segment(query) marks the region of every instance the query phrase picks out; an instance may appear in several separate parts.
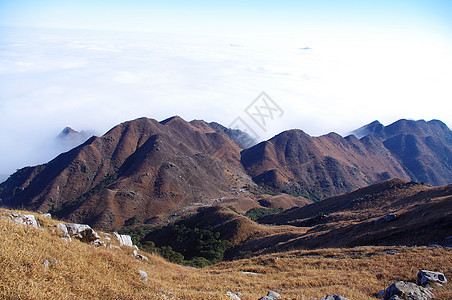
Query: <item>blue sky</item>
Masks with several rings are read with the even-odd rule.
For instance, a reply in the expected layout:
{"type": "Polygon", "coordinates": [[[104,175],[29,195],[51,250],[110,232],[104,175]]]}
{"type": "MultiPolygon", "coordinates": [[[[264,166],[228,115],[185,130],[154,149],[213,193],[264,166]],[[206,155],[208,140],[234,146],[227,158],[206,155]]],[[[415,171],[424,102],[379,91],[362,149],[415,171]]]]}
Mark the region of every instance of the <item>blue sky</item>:
{"type": "Polygon", "coordinates": [[[299,128],[314,136],[334,131],[344,135],[356,128],[377,119],[386,124],[401,118],[426,119],[440,119],[452,127],[452,89],[452,1],[246,1],[108,1],[104,0],[0,1],[0,137],[0,174],[7,174],[22,166],[45,162],[62,150],[51,143],[62,127],[71,126],[78,130],[92,130],[100,135],[119,122],[144,116],[160,119],[176,114],[188,119],[203,119],[229,125],[237,116],[252,124],[243,111],[264,90],[284,111],[284,116],[269,123],[265,131],[254,128],[263,140],[286,129],[299,128]]]}

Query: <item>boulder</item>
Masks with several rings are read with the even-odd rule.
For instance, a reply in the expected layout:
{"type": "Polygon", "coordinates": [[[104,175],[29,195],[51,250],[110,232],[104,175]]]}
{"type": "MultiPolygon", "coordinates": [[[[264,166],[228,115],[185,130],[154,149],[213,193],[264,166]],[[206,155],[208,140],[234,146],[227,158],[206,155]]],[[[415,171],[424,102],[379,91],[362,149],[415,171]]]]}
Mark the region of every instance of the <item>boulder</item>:
{"type": "Polygon", "coordinates": [[[84,242],[90,243],[98,239],[100,239],[100,237],[89,225],[81,224],[69,223],[71,224],[66,224],[66,227],[68,231],[69,235],[80,240],[84,242]]]}
{"type": "Polygon", "coordinates": [[[140,277],[140,278],[143,282],[147,282],[148,278],[148,274],[144,271],[142,270],[138,270],[140,277]]]}
{"type": "Polygon", "coordinates": [[[429,300],[434,298],[434,295],[427,289],[421,286],[419,286],[414,283],[410,282],[398,281],[389,286],[385,291],[384,300],[394,300],[398,299],[405,300],[429,300]]]}
{"type": "Polygon", "coordinates": [[[35,228],[39,228],[40,227],[36,220],[35,216],[33,215],[27,215],[20,213],[14,213],[9,216],[10,218],[10,219],[19,224],[23,224],[31,226],[35,228]]]}
{"type": "Polygon", "coordinates": [[[114,234],[118,240],[120,244],[120,246],[127,246],[132,247],[134,246],[131,238],[130,235],[121,235],[116,232],[114,232],[114,234]]]}
{"type": "Polygon", "coordinates": [[[68,232],[66,225],[62,223],[58,223],[60,224],[57,224],[57,228],[59,229],[61,233],[60,238],[61,238],[67,241],[67,242],[71,242],[71,238],[68,232]]]}
{"type": "Polygon", "coordinates": [[[418,272],[417,277],[417,284],[422,286],[431,288],[437,286],[442,286],[443,284],[447,284],[447,280],[443,273],[430,271],[426,270],[422,270],[418,272]]]}
{"type": "Polygon", "coordinates": [[[267,300],[282,299],[281,295],[278,293],[274,291],[269,291],[266,296],[260,298],[259,300],[267,300]]]}

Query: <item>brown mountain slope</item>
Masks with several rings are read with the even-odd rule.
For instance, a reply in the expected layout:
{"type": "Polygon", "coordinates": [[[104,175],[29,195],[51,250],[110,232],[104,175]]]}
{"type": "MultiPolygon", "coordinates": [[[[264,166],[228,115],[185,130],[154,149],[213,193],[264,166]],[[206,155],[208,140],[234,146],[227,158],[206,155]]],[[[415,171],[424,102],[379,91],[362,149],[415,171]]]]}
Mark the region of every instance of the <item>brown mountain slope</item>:
{"type": "Polygon", "coordinates": [[[243,169],[240,162],[240,148],[227,135],[199,125],[195,126],[178,117],[174,117],[161,122],[145,118],[123,123],[115,127],[101,137],[93,137],[82,145],[66,153],[62,154],[47,164],[22,169],[10,177],[1,187],[2,205],[13,207],[24,207],[45,212],[49,211],[68,220],[88,223],[99,228],[109,229],[122,227],[126,220],[151,223],[193,205],[207,205],[231,197],[240,198],[243,203],[254,202],[244,206],[259,206],[257,201],[251,200],[248,189],[253,189],[255,185],[243,169]]]}
{"type": "Polygon", "coordinates": [[[290,194],[301,195],[317,200],[323,199],[353,190],[385,179],[394,178],[424,182],[434,185],[444,185],[452,182],[452,131],[441,121],[433,120],[428,122],[400,120],[386,127],[376,121],[357,130],[354,134],[344,138],[334,133],[318,137],[312,137],[300,130],[289,130],[242,152],[241,162],[255,182],[273,191],[282,191],[290,194]]]}
{"type": "Polygon", "coordinates": [[[374,122],[364,127],[363,133],[369,136],[373,136],[382,141],[387,149],[401,162],[407,172],[413,180],[420,182],[425,182],[435,185],[442,185],[452,183],[452,132],[445,124],[438,120],[434,120],[427,122],[423,120],[416,121],[410,120],[400,120],[390,125],[385,127],[378,122],[374,122]]]}
{"type": "Polygon", "coordinates": [[[334,197],[300,208],[296,208],[273,215],[264,217],[259,221],[264,223],[295,226],[307,229],[306,233],[296,238],[281,243],[274,248],[278,250],[294,248],[322,248],[331,246],[340,247],[348,247],[360,245],[426,245],[432,243],[451,245],[450,237],[452,233],[452,185],[436,187],[395,179],[391,179],[353,192],[334,197]]]}
{"type": "Polygon", "coordinates": [[[312,137],[300,130],[291,130],[282,133],[267,141],[261,143],[251,148],[242,151],[242,163],[255,182],[264,185],[273,190],[282,191],[293,194],[300,194],[318,200],[356,189],[387,178],[396,177],[404,179],[410,179],[399,163],[384,146],[380,141],[370,136],[360,140],[352,136],[345,138],[333,133],[319,137],[312,137]]]}
{"type": "Polygon", "coordinates": [[[347,247],[377,245],[392,246],[405,245],[409,246],[434,244],[452,245],[452,185],[436,187],[395,179],[390,179],[349,193],[334,197],[302,207],[296,207],[277,214],[262,217],[257,223],[225,207],[216,207],[202,208],[195,214],[181,221],[186,227],[205,229],[220,233],[221,238],[231,241],[233,247],[225,256],[231,258],[300,249],[311,249],[335,247],[347,247]]]}

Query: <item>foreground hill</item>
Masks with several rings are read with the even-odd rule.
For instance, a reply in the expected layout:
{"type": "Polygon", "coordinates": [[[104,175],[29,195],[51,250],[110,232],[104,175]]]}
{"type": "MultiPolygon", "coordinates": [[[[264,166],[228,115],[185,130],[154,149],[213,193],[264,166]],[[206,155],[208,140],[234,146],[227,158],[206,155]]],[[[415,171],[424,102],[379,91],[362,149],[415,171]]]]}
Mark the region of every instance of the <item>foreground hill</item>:
{"type": "MultiPolygon", "coordinates": [[[[8,217],[11,211],[0,209],[0,260],[3,272],[0,278],[0,298],[5,299],[156,299],[231,299],[226,292],[239,293],[241,299],[257,299],[267,294],[269,290],[278,291],[284,299],[309,299],[339,294],[350,299],[376,299],[378,292],[397,280],[415,281],[417,271],[423,269],[443,272],[448,279],[452,276],[452,258],[451,251],[441,248],[419,247],[367,247],[348,249],[328,249],[309,251],[293,251],[222,263],[202,269],[190,268],[169,263],[157,256],[141,252],[150,259],[138,261],[132,254],[133,248],[124,246],[108,248],[90,245],[74,239],[69,243],[58,236],[57,221],[46,219],[36,213],[40,228],[14,223],[8,217]],[[141,281],[138,269],[148,273],[147,281],[141,281]]],[[[447,287],[434,291],[438,299],[452,299],[452,290],[447,287]]]]}

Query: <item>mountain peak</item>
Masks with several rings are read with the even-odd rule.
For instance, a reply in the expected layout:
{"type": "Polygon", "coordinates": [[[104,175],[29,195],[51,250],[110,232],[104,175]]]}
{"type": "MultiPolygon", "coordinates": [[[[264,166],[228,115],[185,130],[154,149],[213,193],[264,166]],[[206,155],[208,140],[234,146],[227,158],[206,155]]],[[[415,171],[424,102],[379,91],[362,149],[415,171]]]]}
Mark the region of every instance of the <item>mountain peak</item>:
{"type": "Polygon", "coordinates": [[[62,130],[58,136],[66,136],[71,134],[75,134],[79,133],[79,132],[75,130],[68,126],[66,127],[62,130]]]}

